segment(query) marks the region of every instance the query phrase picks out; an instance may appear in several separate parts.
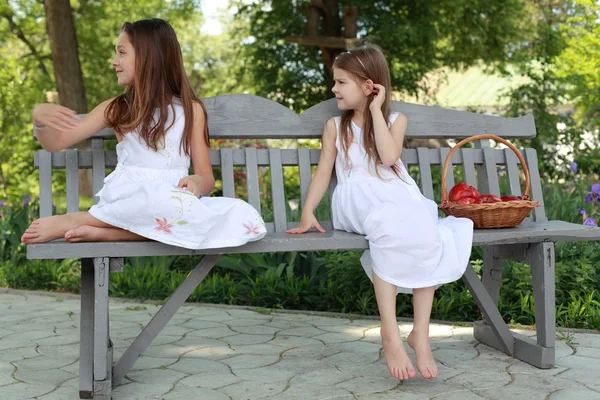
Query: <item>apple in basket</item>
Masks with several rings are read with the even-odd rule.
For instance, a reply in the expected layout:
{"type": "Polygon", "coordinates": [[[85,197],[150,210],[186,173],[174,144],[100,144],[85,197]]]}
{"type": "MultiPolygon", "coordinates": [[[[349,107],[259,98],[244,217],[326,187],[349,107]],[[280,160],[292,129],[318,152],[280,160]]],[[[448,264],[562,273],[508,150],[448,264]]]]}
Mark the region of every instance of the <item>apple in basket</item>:
{"type": "Polygon", "coordinates": [[[464,182],[460,182],[453,187],[452,188],[449,193],[449,200],[452,202],[457,202],[466,204],[470,204],[475,202],[479,198],[480,194],[477,189],[470,185],[464,182]]]}
{"type": "Polygon", "coordinates": [[[480,204],[493,203],[502,202],[502,199],[498,196],[490,194],[483,194],[477,199],[476,204],[480,204]]]}
{"type": "Polygon", "coordinates": [[[503,202],[514,201],[518,201],[522,199],[514,195],[505,195],[501,197],[501,199],[503,202]]]}

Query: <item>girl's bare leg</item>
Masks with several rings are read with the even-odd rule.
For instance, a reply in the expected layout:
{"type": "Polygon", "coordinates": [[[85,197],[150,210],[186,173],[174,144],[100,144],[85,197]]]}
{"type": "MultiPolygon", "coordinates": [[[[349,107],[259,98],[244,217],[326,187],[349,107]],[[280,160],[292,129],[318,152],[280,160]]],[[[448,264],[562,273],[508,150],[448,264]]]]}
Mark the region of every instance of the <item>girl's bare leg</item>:
{"type": "Polygon", "coordinates": [[[380,279],[373,270],[373,279],[377,302],[382,325],[381,332],[383,348],[385,357],[390,374],[395,377],[404,380],[414,378],[416,374],[415,370],[405,350],[400,334],[396,317],[396,305],[397,287],[380,279]]]}
{"type": "Polygon", "coordinates": [[[112,226],[97,219],[87,212],[75,212],[63,215],[59,215],[41,218],[34,221],[24,233],[21,240],[25,243],[43,243],[64,237],[67,231],[81,226],[86,225],[102,228],[108,228],[112,226]]]}
{"type": "Polygon", "coordinates": [[[66,232],[65,237],[69,242],[84,242],[117,241],[134,241],[149,240],[146,238],[138,235],[132,232],[117,228],[112,227],[110,228],[102,228],[88,225],[84,225],[66,232]]]}
{"type": "Polygon", "coordinates": [[[413,289],[414,324],[412,330],[407,339],[408,343],[415,352],[417,367],[424,379],[431,379],[437,377],[438,373],[438,369],[431,351],[429,339],[429,326],[435,287],[429,287],[427,288],[413,289]]]}

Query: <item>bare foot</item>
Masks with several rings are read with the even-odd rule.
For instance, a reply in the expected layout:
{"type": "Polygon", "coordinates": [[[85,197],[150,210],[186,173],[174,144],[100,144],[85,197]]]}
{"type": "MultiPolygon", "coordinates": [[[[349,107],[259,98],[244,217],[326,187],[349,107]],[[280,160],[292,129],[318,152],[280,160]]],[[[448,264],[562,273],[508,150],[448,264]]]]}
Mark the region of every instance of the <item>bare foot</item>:
{"type": "Polygon", "coordinates": [[[86,225],[84,225],[67,231],[65,235],[65,239],[70,242],[116,241],[147,240],[148,239],[122,229],[116,228],[102,228],[86,225]]]}
{"type": "Polygon", "coordinates": [[[392,329],[388,332],[381,330],[382,341],[384,354],[390,374],[398,379],[405,380],[416,377],[416,372],[406,352],[397,327],[396,329],[392,329]]]}
{"type": "Polygon", "coordinates": [[[70,229],[74,228],[78,225],[76,218],[71,214],[65,214],[41,218],[34,221],[23,234],[21,240],[24,243],[43,243],[64,237],[65,233],[70,229]]]}
{"type": "Polygon", "coordinates": [[[432,379],[438,376],[438,369],[431,351],[429,340],[428,333],[422,334],[418,333],[412,330],[407,339],[408,344],[415,352],[417,368],[421,374],[425,379],[432,379]]]}

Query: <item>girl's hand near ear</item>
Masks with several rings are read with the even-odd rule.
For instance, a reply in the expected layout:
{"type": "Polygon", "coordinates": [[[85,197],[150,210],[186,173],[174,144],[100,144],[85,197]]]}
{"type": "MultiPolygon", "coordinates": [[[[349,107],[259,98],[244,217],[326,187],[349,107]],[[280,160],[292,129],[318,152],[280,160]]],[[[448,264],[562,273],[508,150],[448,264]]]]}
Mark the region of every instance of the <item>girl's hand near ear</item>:
{"type": "Polygon", "coordinates": [[[386,91],[384,86],[374,83],[373,82],[373,87],[372,92],[374,95],[373,99],[369,106],[369,107],[371,111],[380,110],[386,98],[386,91]]]}

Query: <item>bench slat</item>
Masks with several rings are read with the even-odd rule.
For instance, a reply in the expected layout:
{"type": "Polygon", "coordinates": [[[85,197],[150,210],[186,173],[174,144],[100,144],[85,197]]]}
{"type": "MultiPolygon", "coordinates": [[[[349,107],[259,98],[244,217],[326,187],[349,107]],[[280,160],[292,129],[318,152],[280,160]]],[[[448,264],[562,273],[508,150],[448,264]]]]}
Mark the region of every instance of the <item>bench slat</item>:
{"type": "Polygon", "coordinates": [[[233,163],[232,161],[233,157],[232,153],[232,149],[228,148],[220,148],[221,168],[221,174],[222,182],[223,196],[233,198],[235,197],[235,187],[234,180],[233,163]]]}
{"type": "Polygon", "coordinates": [[[281,150],[277,148],[269,149],[271,177],[272,198],[272,202],[275,225],[275,232],[285,232],[287,225],[285,201],[285,196],[283,180],[283,175],[281,155],[281,150]]]}
{"type": "Polygon", "coordinates": [[[465,182],[475,187],[478,187],[477,182],[475,175],[475,166],[473,158],[473,154],[477,150],[466,148],[461,148],[459,151],[462,157],[462,161],[464,177],[465,182]]]}
{"type": "Polygon", "coordinates": [[[104,148],[103,139],[92,139],[92,168],[93,184],[94,204],[98,203],[98,198],[94,195],[99,192],[103,186],[104,182],[106,165],[105,163],[104,148]]]}
{"type": "Polygon", "coordinates": [[[40,217],[52,216],[52,204],[53,200],[52,187],[52,168],[51,153],[42,149],[39,153],[40,170],[39,173],[40,197],[40,217]]]}
{"type": "Polygon", "coordinates": [[[304,205],[306,198],[309,186],[311,182],[311,170],[309,148],[298,148],[299,172],[300,183],[301,201],[301,205],[304,205]]]}
{"type": "Polygon", "coordinates": [[[257,153],[256,148],[249,148],[244,149],[246,160],[246,184],[248,197],[248,201],[259,213],[261,212],[260,195],[260,189],[258,176],[257,153]]]}
{"type": "Polygon", "coordinates": [[[429,149],[425,148],[418,148],[417,150],[419,170],[420,175],[421,189],[425,197],[432,200],[434,199],[433,188],[429,155],[429,149]]]}
{"type": "Polygon", "coordinates": [[[78,151],[75,149],[68,149],[66,152],[66,184],[67,206],[67,212],[69,213],[79,211],[79,181],[78,158],[78,151]]]}
{"type": "Polygon", "coordinates": [[[493,153],[495,149],[489,148],[483,148],[484,158],[484,164],[480,172],[486,175],[484,177],[480,176],[479,178],[481,182],[482,179],[487,183],[488,190],[482,193],[487,193],[499,196],[500,194],[497,165],[493,153]]]}
{"type": "Polygon", "coordinates": [[[504,151],[506,159],[506,166],[507,176],[510,194],[520,196],[522,192],[520,181],[520,176],[518,166],[519,162],[517,157],[511,149],[507,148],[504,151]]]}
{"type": "MultiPolygon", "coordinates": [[[[156,242],[92,242],[70,243],[63,240],[40,244],[31,244],[27,246],[27,259],[51,259],[96,257],[102,255],[109,257],[118,257],[184,255],[247,253],[298,251],[313,250],[368,250],[368,241],[361,235],[328,229],[326,233],[309,232],[302,235],[291,235],[281,232],[267,234],[263,239],[237,247],[202,250],[191,250],[156,242]]],[[[538,243],[550,240],[557,241],[600,240],[600,230],[578,224],[559,221],[544,221],[546,222],[525,223],[513,228],[487,229],[475,229],[473,240],[473,246],[524,243],[538,243]]]]}
{"type": "Polygon", "coordinates": [[[531,196],[532,200],[539,202],[540,206],[533,209],[533,215],[535,222],[548,221],[545,212],[541,183],[537,161],[537,154],[535,149],[528,148],[524,150],[524,158],[529,170],[530,176],[531,196]]]}
{"type": "MultiPolygon", "coordinates": [[[[454,178],[453,166],[452,159],[449,165],[448,170],[446,176],[446,188],[449,190],[453,187],[455,183],[454,178]]],[[[447,148],[441,148],[439,149],[441,164],[442,168],[443,168],[443,164],[445,161],[451,149],[447,148]]],[[[453,155],[453,159],[455,158],[453,155]]]]}

